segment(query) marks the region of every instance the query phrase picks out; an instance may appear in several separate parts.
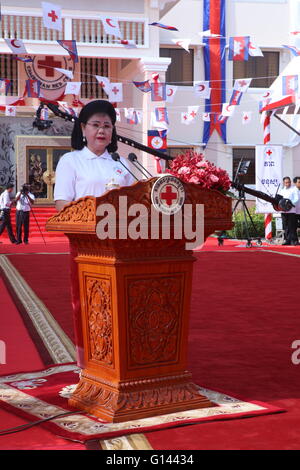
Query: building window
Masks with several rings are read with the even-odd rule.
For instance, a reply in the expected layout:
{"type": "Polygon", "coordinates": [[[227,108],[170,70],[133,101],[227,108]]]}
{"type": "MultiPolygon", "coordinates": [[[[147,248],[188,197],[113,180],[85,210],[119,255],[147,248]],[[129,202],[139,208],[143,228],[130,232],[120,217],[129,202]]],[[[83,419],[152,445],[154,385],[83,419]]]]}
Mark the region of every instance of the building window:
{"type": "Polygon", "coordinates": [[[103,89],[100,85],[95,77],[95,75],[106,77],[108,77],[108,60],[99,58],[80,58],[81,83],[82,81],[81,90],[81,97],[89,99],[98,99],[107,98],[107,96],[103,89]]]}
{"type": "Polygon", "coordinates": [[[250,86],[253,88],[268,88],[279,74],[279,52],[262,51],[264,55],[263,57],[255,57],[249,56],[248,61],[233,61],[233,76],[234,80],[242,78],[253,78],[250,86]]]}
{"type": "Polygon", "coordinates": [[[8,91],[7,96],[18,96],[18,61],[14,59],[12,54],[0,54],[0,79],[7,79],[11,81],[8,91]]]}
{"type": "Polygon", "coordinates": [[[166,48],[160,48],[160,57],[168,57],[172,59],[170,64],[166,73],[166,82],[169,84],[181,86],[193,86],[194,74],[193,68],[194,60],[194,53],[193,49],[189,49],[190,53],[187,53],[184,49],[166,48]]]}
{"type": "Polygon", "coordinates": [[[234,181],[236,174],[241,159],[243,159],[243,162],[250,161],[250,163],[247,174],[239,176],[239,181],[244,184],[250,184],[255,185],[255,148],[233,148],[233,159],[232,174],[232,178],[234,181]]]}

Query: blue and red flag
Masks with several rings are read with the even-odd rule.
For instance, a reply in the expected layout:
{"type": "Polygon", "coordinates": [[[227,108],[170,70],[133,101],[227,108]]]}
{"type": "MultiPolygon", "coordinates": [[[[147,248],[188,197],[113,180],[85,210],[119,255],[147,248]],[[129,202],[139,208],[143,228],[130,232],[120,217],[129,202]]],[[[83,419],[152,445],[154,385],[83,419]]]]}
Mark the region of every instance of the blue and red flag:
{"type": "Polygon", "coordinates": [[[237,90],[233,90],[232,93],[231,97],[229,101],[229,104],[232,105],[239,105],[243,94],[241,91],[237,90]]]}
{"type": "MultiPolygon", "coordinates": [[[[204,50],[205,80],[210,82],[211,93],[209,99],[206,99],[205,109],[205,113],[211,113],[217,115],[221,114],[222,108],[222,103],[226,103],[226,86],[225,75],[226,47],[225,8],[226,0],[203,0],[203,31],[211,30],[211,33],[220,35],[220,37],[203,37],[203,41],[205,45],[204,50]]],[[[203,136],[203,141],[206,145],[215,129],[218,133],[226,144],[226,122],[221,122],[216,119],[208,121],[204,121],[203,136]]]]}
{"type": "Polygon", "coordinates": [[[230,37],[229,42],[229,53],[228,58],[229,60],[238,61],[248,61],[249,55],[250,36],[245,36],[243,37],[230,37]]]}
{"type": "Polygon", "coordinates": [[[151,148],[161,151],[165,152],[167,148],[167,132],[165,131],[152,130],[148,130],[148,146],[151,148]]]}
{"type": "Polygon", "coordinates": [[[137,82],[139,81],[133,81],[133,84],[141,91],[146,93],[151,91],[151,86],[149,82],[149,80],[145,80],[147,81],[137,82]]]}
{"type": "Polygon", "coordinates": [[[58,43],[68,52],[74,63],[77,63],[79,59],[78,60],[78,55],[76,43],[76,40],[57,40],[58,43]]]}
{"type": "Polygon", "coordinates": [[[26,88],[27,96],[30,97],[34,98],[38,98],[40,94],[40,85],[41,85],[40,81],[36,80],[35,80],[30,79],[26,80],[26,88]]]}
{"type": "Polygon", "coordinates": [[[7,79],[0,79],[0,92],[4,93],[7,96],[9,90],[11,86],[11,80],[7,79]]]}
{"type": "Polygon", "coordinates": [[[300,50],[294,46],[284,45],[282,46],[286,48],[291,51],[294,56],[299,56],[300,54],[300,50]]]}
{"type": "Polygon", "coordinates": [[[179,30],[175,27],[171,26],[156,22],[152,22],[154,23],[150,23],[149,25],[156,26],[160,28],[172,31],[177,31],[179,30]]]}

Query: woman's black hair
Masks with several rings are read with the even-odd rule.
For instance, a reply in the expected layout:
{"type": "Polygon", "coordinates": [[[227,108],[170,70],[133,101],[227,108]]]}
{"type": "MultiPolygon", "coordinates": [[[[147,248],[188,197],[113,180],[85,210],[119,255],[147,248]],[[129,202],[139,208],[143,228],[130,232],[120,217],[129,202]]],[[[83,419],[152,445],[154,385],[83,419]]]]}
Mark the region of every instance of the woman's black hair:
{"type": "Polygon", "coordinates": [[[116,118],[116,114],[115,110],[113,106],[109,101],[103,100],[97,100],[90,102],[83,107],[80,113],[78,118],[75,122],[71,137],[71,145],[74,150],[82,150],[85,145],[83,139],[83,135],[81,127],[81,123],[86,124],[90,117],[98,113],[105,114],[109,116],[111,120],[113,125],[113,129],[111,143],[107,147],[107,151],[111,153],[116,152],[118,147],[117,142],[117,135],[115,127],[116,118]]]}

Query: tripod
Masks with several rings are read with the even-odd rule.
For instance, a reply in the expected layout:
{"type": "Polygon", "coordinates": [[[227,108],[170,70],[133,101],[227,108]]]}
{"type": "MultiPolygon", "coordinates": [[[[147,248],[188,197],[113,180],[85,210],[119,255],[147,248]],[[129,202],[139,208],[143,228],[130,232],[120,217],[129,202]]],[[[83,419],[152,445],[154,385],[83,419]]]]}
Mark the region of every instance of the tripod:
{"type": "Polygon", "coordinates": [[[245,194],[244,190],[239,190],[239,196],[236,202],[232,212],[232,216],[234,214],[240,204],[242,205],[243,217],[244,218],[245,230],[247,238],[246,247],[252,247],[252,240],[256,239],[257,241],[257,245],[260,246],[262,245],[261,239],[257,234],[257,229],[254,223],[252,218],[245,201],[245,194]],[[251,238],[249,233],[248,219],[249,220],[254,230],[254,232],[257,236],[251,238]]]}

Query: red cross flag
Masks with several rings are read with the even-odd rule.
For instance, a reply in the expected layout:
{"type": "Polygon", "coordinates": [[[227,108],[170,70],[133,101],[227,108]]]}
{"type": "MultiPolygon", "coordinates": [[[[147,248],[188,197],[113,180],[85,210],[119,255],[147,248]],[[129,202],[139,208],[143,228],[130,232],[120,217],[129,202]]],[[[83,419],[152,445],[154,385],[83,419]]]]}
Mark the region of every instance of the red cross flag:
{"type": "Polygon", "coordinates": [[[5,41],[13,53],[18,55],[21,54],[27,54],[27,52],[24,44],[22,40],[18,39],[5,39],[5,41]]]}
{"type": "Polygon", "coordinates": [[[188,106],[188,110],[189,118],[191,122],[196,118],[198,112],[199,106],[188,106]]]}
{"type": "Polygon", "coordinates": [[[249,123],[250,123],[252,116],[252,112],[250,111],[244,111],[242,117],[242,124],[245,125],[249,123]]]}
{"type": "Polygon", "coordinates": [[[189,113],[187,112],[182,112],[181,115],[181,123],[187,125],[189,125],[191,122],[191,118],[190,120],[189,113]]]}
{"type": "Polygon", "coordinates": [[[104,90],[107,95],[109,94],[110,90],[110,81],[107,77],[95,75],[95,77],[97,80],[99,84],[104,90]]]}
{"type": "Polygon", "coordinates": [[[65,90],[65,94],[67,95],[68,94],[79,95],[81,86],[81,82],[67,82],[65,90]]]}
{"type": "Polygon", "coordinates": [[[110,88],[108,96],[109,101],[112,102],[122,102],[123,100],[123,87],[122,83],[110,83],[110,88]]]}
{"type": "Polygon", "coordinates": [[[5,109],[5,116],[16,116],[16,106],[6,106],[5,109]]]}
{"type": "Polygon", "coordinates": [[[42,2],[43,16],[43,20],[44,26],[45,28],[54,29],[60,31],[62,30],[62,26],[61,7],[58,5],[46,2],[42,2]]]}
{"type": "Polygon", "coordinates": [[[102,15],[101,19],[105,33],[108,35],[112,35],[118,38],[122,39],[124,37],[123,36],[120,30],[118,18],[103,17],[102,15]]]}
{"type": "Polygon", "coordinates": [[[247,78],[245,79],[239,79],[235,80],[234,85],[234,90],[241,91],[239,92],[245,93],[248,89],[252,80],[252,78],[247,78]]]}

